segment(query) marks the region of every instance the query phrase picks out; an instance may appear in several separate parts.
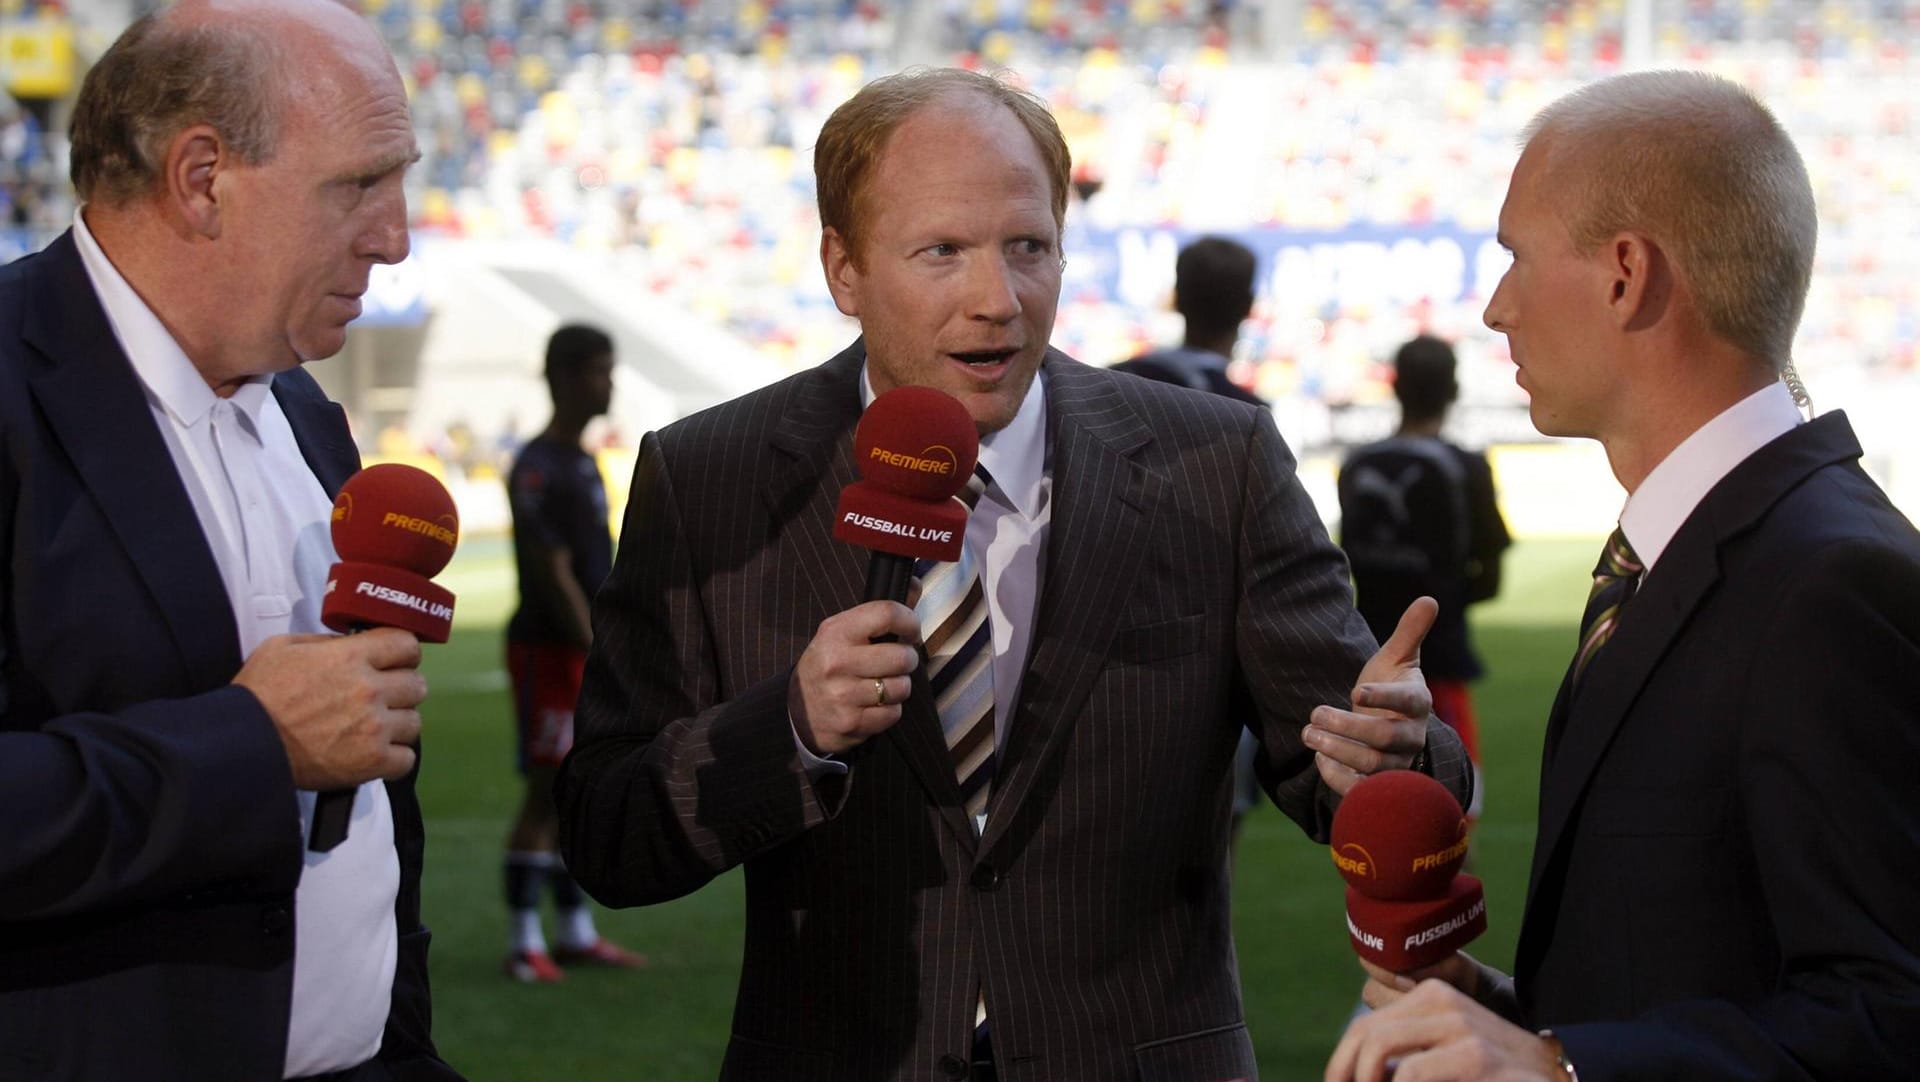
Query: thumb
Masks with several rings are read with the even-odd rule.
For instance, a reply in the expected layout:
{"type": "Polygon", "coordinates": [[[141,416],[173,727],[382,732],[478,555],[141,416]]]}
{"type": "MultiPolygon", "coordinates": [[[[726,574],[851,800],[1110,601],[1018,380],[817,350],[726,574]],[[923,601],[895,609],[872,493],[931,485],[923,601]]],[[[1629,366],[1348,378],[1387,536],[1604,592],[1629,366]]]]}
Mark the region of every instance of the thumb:
{"type": "Polygon", "coordinates": [[[1412,602],[1402,616],[1393,633],[1380,649],[1378,658],[1396,667],[1418,667],[1420,663],[1421,647],[1425,636],[1431,629],[1438,615],[1438,602],[1430,596],[1421,596],[1412,602]]]}

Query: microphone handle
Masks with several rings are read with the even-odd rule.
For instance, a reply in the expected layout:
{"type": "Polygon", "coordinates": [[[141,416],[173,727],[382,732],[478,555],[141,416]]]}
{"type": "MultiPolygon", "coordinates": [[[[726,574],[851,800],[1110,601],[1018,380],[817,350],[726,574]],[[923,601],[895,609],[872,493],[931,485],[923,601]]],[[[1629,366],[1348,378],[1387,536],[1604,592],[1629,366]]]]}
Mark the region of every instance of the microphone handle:
{"type": "Polygon", "coordinates": [[[310,851],[325,853],[335,848],[347,837],[353,802],[356,791],[352,788],[317,792],[308,844],[310,851]]]}
{"type": "MultiPolygon", "coordinates": [[[[316,794],[308,845],[310,851],[323,853],[331,851],[344,841],[348,834],[355,789],[347,788],[320,792],[316,794]]],[[[347,634],[356,634],[370,629],[376,625],[355,623],[347,634]]]]}
{"type": "Polygon", "coordinates": [[[864,601],[891,600],[904,604],[907,599],[915,561],[910,557],[876,550],[870,553],[864,601]]]}
{"type": "MultiPolygon", "coordinates": [[[[911,557],[874,550],[870,554],[864,601],[892,600],[905,605],[908,595],[915,561],[911,557]]],[[[896,642],[897,636],[886,634],[874,638],[872,642],[896,642]]]]}

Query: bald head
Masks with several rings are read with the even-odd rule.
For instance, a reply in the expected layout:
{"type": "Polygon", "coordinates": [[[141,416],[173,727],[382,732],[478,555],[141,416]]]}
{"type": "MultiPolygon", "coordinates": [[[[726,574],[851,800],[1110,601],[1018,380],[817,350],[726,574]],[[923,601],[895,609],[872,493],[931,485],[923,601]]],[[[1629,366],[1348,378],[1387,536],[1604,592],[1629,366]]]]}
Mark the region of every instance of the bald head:
{"type": "Polygon", "coordinates": [[[71,178],[83,201],[119,205],[154,192],[169,143],[182,131],[197,124],[209,125],[242,161],[259,165],[274,157],[291,102],[340,90],[348,83],[399,79],[390,55],[372,27],[350,8],[333,0],[187,0],[134,22],[90,70],[77,99],[71,125],[71,178]]]}

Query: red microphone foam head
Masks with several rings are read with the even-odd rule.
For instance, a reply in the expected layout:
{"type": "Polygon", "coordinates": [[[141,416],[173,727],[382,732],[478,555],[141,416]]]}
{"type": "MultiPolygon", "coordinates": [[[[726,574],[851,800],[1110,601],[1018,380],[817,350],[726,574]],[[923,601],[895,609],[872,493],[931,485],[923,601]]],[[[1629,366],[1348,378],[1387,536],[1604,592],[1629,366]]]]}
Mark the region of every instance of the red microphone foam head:
{"type": "Polygon", "coordinates": [[[918,559],[953,562],[960,558],[969,511],[964,502],[952,496],[933,502],[903,496],[867,480],[846,485],[839,499],[833,535],[836,539],[873,550],[918,559]]]}
{"type": "Polygon", "coordinates": [[[854,446],[857,466],[866,483],[910,499],[936,504],[959,493],[973,473],[978,453],[978,432],[974,421],[962,403],[940,390],[920,386],[900,386],[877,396],[864,413],[855,431],[854,446]]]}
{"type": "Polygon", "coordinates": [[[1333,862],[1354,891],[1368,898],[1389,901],[1444,897],[1465,858],[1468,843],[1466,822],[1459,803],[1438,781],[1411,770],[1393,770],[1363,778],[1342,799],[1332,822],[1330,845],[1333,862]]]}
{"type": "Polygon", "coordinates": [[[445,487],[430,474],[411,466],[391,463],[369,466],[349,478],[336,498],[332,514],[332,538],[340,560],[404,569],[422,577],[431,577],[444,568],[453,555],[459,528],[457,508],[445,487]]]}

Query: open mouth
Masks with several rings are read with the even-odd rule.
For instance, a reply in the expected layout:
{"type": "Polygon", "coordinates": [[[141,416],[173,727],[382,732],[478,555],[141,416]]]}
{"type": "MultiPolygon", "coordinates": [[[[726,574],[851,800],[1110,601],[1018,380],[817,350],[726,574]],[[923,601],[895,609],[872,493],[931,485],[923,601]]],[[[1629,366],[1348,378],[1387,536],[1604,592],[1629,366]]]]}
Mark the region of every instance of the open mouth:
{"type": "Polygon", "coordinates": [[[954,358],[969,366],[982,367],[1000,364],[1009,360],[1019,352],[1017,349],[1009,348],[996,350],[959,351],[948,354],[954,358]]]}

